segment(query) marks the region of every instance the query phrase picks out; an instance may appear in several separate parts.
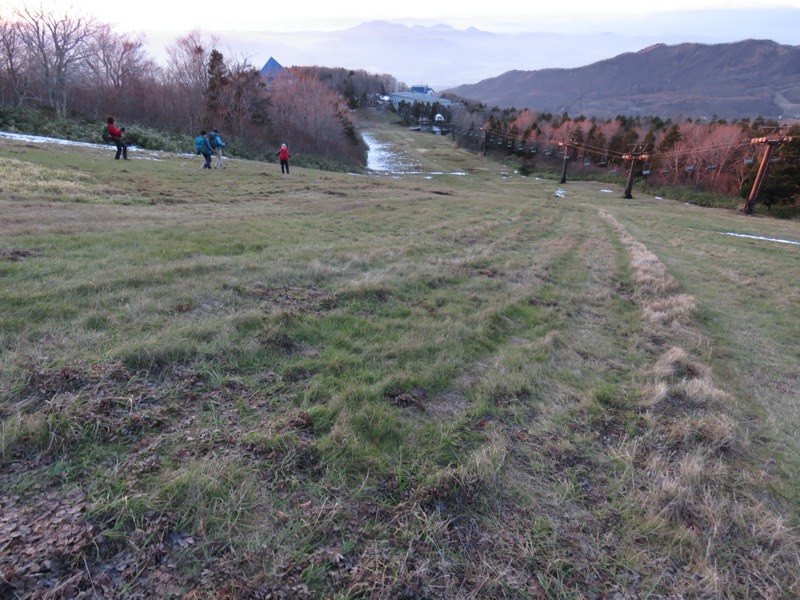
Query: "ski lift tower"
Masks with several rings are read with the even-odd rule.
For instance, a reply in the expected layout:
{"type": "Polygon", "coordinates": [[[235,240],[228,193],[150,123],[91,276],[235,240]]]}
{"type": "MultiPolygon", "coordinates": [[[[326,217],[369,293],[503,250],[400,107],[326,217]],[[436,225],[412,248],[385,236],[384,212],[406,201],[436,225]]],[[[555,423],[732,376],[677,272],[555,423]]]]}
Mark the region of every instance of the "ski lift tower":
{"type": "Polygon", "coordinates": [[[754,138],[751,140],[751,144],[765,144],[766,148],[763,156],[750,194],[747,201],[741,206],[741,211],[747,215],[751,215],[769,165],[771,161],[772,152],[775,147],[792,141],[792,137],[788,136],[782,136],[772,139],[766,137],[754,138]]]}
{"type": "Polygon", "coordinates": [[[624,154],[622,158],[630,161],[630,167],[626,186],[623,197],[626,199],[632,199],[632,189],[636,164],[640,160],[646,162],[650,159],[649,154],[645,153],[644,149],[634,151],[624,154]]]}

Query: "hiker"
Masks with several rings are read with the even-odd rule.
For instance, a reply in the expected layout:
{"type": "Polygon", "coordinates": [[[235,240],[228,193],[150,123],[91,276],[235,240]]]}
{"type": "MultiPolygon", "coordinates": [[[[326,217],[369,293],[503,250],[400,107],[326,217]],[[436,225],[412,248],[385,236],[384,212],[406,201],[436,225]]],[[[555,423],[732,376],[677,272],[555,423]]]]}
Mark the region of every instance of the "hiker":
{"type": "Polygon", "coordinates": [[[208,136],[211,148],[216,158],[214,168],[226,168],[223,164],[222,149],[225,145],[220,138],[218,130],[215,127],[208,136]]]}
{"type": "Polygon", "coordinates": [[[119,160],[121,154],[124,160],[128,160],[127,151],[127,145],[122,139],[125,129],[126,128],[117,128],[115,125],[115,120],[113,116],[109,116],[107,119],[107,124],[108,132],[111,137],[111,141],[113,141],[116,147],[116,151],[115,160],[119,160]]]}
{"type": "Polygon", "coordinates": [[[281,147],[277,154],[279,158],[281,166],[281,172],[284,173],[289,174],[289,160],[291,156],[285,143],[281,145],[281,147]]]}
{"type": "Polygon", "coordinates": [[[201,130],[199,136],[195,138],[195,143],[197,154],[200,154],[204,157],[205,161],[201,167],[201,169],[211,169],[211,160],[213,151],[205,130],[201,130]]]}

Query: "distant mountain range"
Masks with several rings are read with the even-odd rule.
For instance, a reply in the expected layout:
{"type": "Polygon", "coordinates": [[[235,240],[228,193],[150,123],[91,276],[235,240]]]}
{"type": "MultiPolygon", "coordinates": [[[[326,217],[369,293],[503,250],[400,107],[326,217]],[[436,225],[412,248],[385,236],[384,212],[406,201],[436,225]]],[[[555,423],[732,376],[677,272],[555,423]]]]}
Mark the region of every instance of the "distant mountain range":
{"type": "MultiPolygon", "coordinates": [[[[610,13],[601,18],[572,18],[556,27],[545,18],[527,25],[515,24],[517,33],[482,30],[482,24],[460,29],[440,23],[407,24],[374,20],[345,30],[292,32],[282,31],[211,31],[219,40],[217,47],[228,60],[239,62],[243,57],[259,68],[271,56],[284,66],[319,66],[361,69],[378,74],[386,73],[409,85],[426,84],[438,91],[487,79],[513,70],[526,71],[554,68],[576,68],[657,44],[702,43],[727,43],[755,37],[768,37],[781,43],[800,44],[800,7],[672,11],[667,8],[645,15],[632,13],[624,15],[610,13]],[[531,29],[519,32],[521,26],[531,29]]],[[[167,62],[166,48],[189,31],[152,31],[148,33],[150,50],[159,61],[167,62]]]]}
{"type": "MultiPolygon", "coordinates": [[[[532,108],[555,112],[610,114],[650,113],[729,116],[797,114],[797,68],[797,47],[743,40],[767,32],[772,39],[800,43],[800,8],[784,7],[777,8],[741,9],[729,8],[713,11],[663,11],[646,15],[608,15],[604,21],[573,19],[557,32],[495,33],[472,27],[461,29],[442,24],[410,25],[374,20],[346,30],[294,32],[268,31],[209,31],[220,40],[217,47],[232,63],[247,60],[259,69],[271,56],[283,66],[319,66],[366,70],[371,73],[393,75],[398,82],[429,85],[439,93],[448,88],[491,104],[532,108]]],[[[157,59],[166,62],[166,48],[188,32],[149,32],[149,48],[157,59]]]]}
{"type": "Polygon", "coordinates": [[[491,106],[525,108],[560,114],[612,117],[618,115],[645,115],[720,118],[755,117],[800,119],[800,46],[789,46],[766,40],[746,40],[741,42],[722,44],[685,43],[674,45],[657,44],[636,52],[629,52],[585,66],[571,69],[515,70],[472,84],[458,86],[447,91],[462,97],[478,100],[491,106]]]}
{"type": "Polygon", "coordinates": [[[363,69],[371,73],[391,75],[407,85],[426,84],[438,91],[453,86],[474,82],[515,69],[533,69],[547,67],[577,67],[624,52],[636,50],[657,42],[669,41],[651,35],[532,33],[494,33],[473,28],[457,29],[447,25],[405,25],[380,21],[371,21],[346,30],[322,32],[213,32],[220,37],[222,54],[238,54],[248,58],[258,68],[271,56],[284,66],[319,66],[363,69]]]}

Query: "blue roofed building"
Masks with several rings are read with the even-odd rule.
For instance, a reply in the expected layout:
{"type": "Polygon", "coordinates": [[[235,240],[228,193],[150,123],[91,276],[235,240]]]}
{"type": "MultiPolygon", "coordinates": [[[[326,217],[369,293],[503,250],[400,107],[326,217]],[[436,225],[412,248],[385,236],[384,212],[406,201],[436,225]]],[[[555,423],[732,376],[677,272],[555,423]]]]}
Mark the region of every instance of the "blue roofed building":
{"type": "Polygon", "coordinates": [[[270,57],[260,71],[261,76],[265,78],[268,81],[273,81],[285,68],[277,62],[273,57],[270,57]]]}

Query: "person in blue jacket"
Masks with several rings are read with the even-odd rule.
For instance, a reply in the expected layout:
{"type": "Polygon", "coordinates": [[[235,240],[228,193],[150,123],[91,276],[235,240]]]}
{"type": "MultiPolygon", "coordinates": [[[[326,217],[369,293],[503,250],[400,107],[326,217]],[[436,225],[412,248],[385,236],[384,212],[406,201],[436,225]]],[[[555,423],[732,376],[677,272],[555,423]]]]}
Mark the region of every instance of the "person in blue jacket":
{"type": "Polygon", "coordinates": [[[222,148],[226,145],[221,139],[218,131],[215,127],[208,136],[211,147],[216,158],[214,164],[214,168],[226,168],[223,163],[222,148]]]}
{"type": "Polygon", "coordinates": [[[197,153],[203,155],[205,161],[201,168],[204,169],[211,169],[211,160],[213,151],[205,130],[201,130],[199,136],[195,138],[195,144],[197,153]]]}

